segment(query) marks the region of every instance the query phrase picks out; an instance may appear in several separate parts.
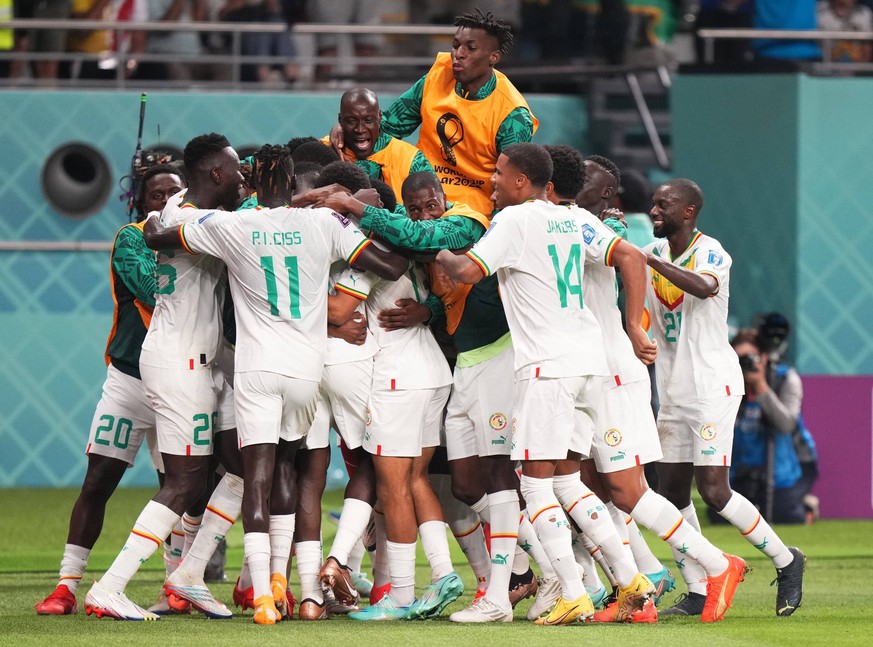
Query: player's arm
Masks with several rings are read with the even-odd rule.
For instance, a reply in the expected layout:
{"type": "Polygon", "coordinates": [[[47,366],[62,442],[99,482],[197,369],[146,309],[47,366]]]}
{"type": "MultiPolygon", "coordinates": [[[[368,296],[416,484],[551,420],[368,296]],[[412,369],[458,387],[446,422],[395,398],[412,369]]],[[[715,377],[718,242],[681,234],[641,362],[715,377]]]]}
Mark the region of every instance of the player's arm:
{"type": "Polygon", "coordinates": [[[137,226],[125,226],[119,232],[113,248],[111,261],[114,271],[139,302],[151,306],[155,306],[155,293],[156,287],[155,272],[156,264],[154,252],[146,246],[142,231],[137,226]]]}
{"type": "Polygon", "coordinates": [[[381,133],[386,133],[395,138],[402,139],[412,134],[422,123],[421,108],[426,75],[421,78],[391,104],[387,110],[383,111],[383,116],[380,126],[381,133]]]}
{"type": "Polygon", "coordinates": [[[609,264],[619,269],[622,276],[626,298],[625,307],[627,334],[631,341],[636,355],[644,363],[648,365],[654,362],[657,354],[657,346],[649,337],[642,325],[643,312],[645,307],[646,288],[649,277],[646,264],[646,258],[642,251],[626,241],[618,239],[611,251],[607,260],[609,264]]]}
{"type": "Polygon", "coordinates": [[[523,107],[518,107],[511,111],[499,126],[495,139],[496,148],[498,153],[502,152],[505,148],[513,144],[518,143],[531,142],[533,137],[534,129],[533,117],[528,109],[523,107]]]}
{"type": "Polygon", "coordinates": [[[472,258],[465,254],[460,255],[448,250],[442,250],[436,255],[436,260],[450,278],[460,283],[471,284],[475,284],[482,280],[486,275],[481,265],[475,262],[472,258]]]}
{"type": "Polygon", "coordinates": [[[337,286],[336,294],[328,296],[328,324],[335,326],[340,326],[351,320],[357,308],[365,298],[359,295],[343,290],[341,286],[337,286]]]}
{"type": "Polygon", "coordinates": [[[408,172],[410,175],[416,172],[423,172],[425,171],[435,173],[433,167],[421,151],[417,151],[413,158],[408,172]]]}
{"type": "Polygon", "coordinates": [[[143,234],[146,245],[152,249],[157,250],[172,250],[185,249],[182,231],[183,225],[168,227],[162,225],[158,216],[151,216],[144,222],[143,234]]]}
{"type": "Polygon", "coordinates": [[[381,328],[390,331],[411,327],[420,324],[427,324],[444,311],[444,305],[440,299],[431,293],[423,304],[408,298],[400,299],[395,302],[396,308],[384,309],[380,311],[377,318],[381,328]]]}
{"type": "Polygon", "coordinates": [[[705,299],[717,293],[719,288],[719,283],[715,276],[711,274],[698,273],[692,270],[684,268],[667,261],[651,252],[646,255],[647,265],[656,271],[684,292],[700,299],[705,299]]]}
{"type": "Polygon", "coordinates": [[[350,344],[357,345],[364,345],[368,334],[366,317],[359,312],[355,312],[349,320],[340,325],[327,324],[328,337],[338,338],[350,344]]]}
{"type": "Polygon", "coordinates": [[[366,244],[349,263],[353,268],[367,270],[386,280],[394,281],[401,277],[409,267],[409,259],[396,252],[382,250],[372,244],[372,241],[366,241],[366,244]]]}

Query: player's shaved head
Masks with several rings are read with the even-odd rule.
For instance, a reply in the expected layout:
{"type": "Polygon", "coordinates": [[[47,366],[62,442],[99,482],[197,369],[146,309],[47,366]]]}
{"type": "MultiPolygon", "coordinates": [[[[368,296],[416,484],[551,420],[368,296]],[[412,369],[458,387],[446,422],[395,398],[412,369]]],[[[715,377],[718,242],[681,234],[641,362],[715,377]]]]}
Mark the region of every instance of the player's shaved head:
{"type": "Polygon", "coordinates": [[[348,90],[341,96],[340,110],[341,112],[348,106],[355,104],[364,104],[374,106],[377,110],[379,106],[378,98],[375,92],[367,88],[359,87],[348,90]]]}
{"type": "Polygon", "coordinates": [[[703,206],[704,202],[703,192],[697,183],[689,179],[683,178],[677,178],[664,183],[662,186],[669,187],[676,191],[681,200],[690,206],[694,207],[695,215],[699,214],[703,206]]]}

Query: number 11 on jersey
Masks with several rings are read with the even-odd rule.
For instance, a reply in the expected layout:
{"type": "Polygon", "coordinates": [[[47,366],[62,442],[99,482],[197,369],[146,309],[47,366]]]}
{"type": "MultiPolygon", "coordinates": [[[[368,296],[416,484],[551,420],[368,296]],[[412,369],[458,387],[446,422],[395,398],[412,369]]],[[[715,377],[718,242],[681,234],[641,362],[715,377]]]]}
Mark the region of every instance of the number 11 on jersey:
{"type": "MultiPolygon", "coordinates": [[[[301,318],[300,309],[299,276],[297,256],[286,256],[283,260],[288,275],[290,304],[289,309],[291,318],[297,319],[301,318]]],[[[279,303],[278,284],[274,268],[274,258],[270,256],[264,256],[260,258],[260,263],[265,275],[267,298],[270,305],[270,313],[274,316],[280,316],[279,303]]]]}

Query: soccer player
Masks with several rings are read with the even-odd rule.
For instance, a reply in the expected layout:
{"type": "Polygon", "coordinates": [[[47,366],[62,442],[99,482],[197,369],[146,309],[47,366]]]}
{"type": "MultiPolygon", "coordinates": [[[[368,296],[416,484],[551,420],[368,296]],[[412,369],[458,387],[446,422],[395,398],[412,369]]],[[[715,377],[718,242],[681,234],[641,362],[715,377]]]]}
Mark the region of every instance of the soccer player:
{"type": "MultiPolygon", "coordinates": [[[[591,459],[606,486],[608,497],[617,508],[654,532],[675,550],[683,552],[704,565],[713,599],[717,599],[729,568],[731,558],[715,547],[687,522],[675,506],[647,486],[643,465],[662,458],[656,425],[649,403],[651,389],[645,364],[636,357],[621,322],[621,314],[616,304],[616,278],[614,268],[593,264],[586,268],[586,279],[583,285],[583,299],[597,319],[603,333],[610,373],[602,382],[603,395],[593,442],[591,459]]],[[[574,195],[585,195],[587,190],[564,184],[566,167],[582,163],[581,156],[560,155],[548,146],[554,166],[551,200],[558,204],[566,203],[574,195]]],[[[656,586],[667,578],[666,589],[672,578],[656,560],[652,575],[646,575],[656,586]]],[[[619,608],[609,607],[595,616],[595,620],[612,622],[618,619],[619,608]]],[[[658,617],[653,605],[632,617],[632,621],[653,621],[658,617]]],[[[705,621],[720,620],[722,613],[704,616],[705,621]]],[[[585,163],[586,185],[593,176],[588,174],[589,165],[585,163]]],[[[725,605],[730,606],[730,591],[725,591],[725,605]]],[[[625,528],[625,518],[619,517],[620,527],[625,528]]],[[[655,348],[653,344],[648,358],[653,359],[655,348]]],[[[613,176],[614,186],[608,182],[613,191],[618,182],[613,176]]]]}
{"type": "MultiPolygon", "coordinates": [[[[625,277],[628,299],[629,331],[635,354],[647,358],[651,352],[650,340],[640,325],[645,292],[645,260],[637,249],[613,236],[604,235],[574,213],[546,201],[546,189],[553,171],[549,155],[541,146],[525,143],[506,148],[499,158],[493,178],[495,204],[500,210],[486,235],[463,257],[444,250],[436,258],[453,279],[471,284],[497,272],[515,351],[515,405],[512,424],[512,457],[522,461],[521,490],[538,536],[552,561],[563,591],[552,611],[535,622],[541,625],[565,624],[593,615],[594,608],[578,574],[570,543],[569,524],[555,495],[553,476],[577,472],[581,455],[589,448],[599,402],[599,377],[609,373],[600,327],[581,297],[586,262],[618,265],[625,277]]],[[[619,583],[619,607],[629,613],[641,607],[654,587],[641,573],[616,572],[619,583]]],[[[611,523],[607,522],[617,544],[621,547],[611,523]]],[[[587,512],[597,521],[596,509],[587,512]]]]}
{"type": "MultiPolygon", "coordinates": [[[[494,69],[502,57],[510,51],[513,39],[511,28],[507,23],[477,9],[455,19],[457,28],[450,53],[439,53],[431,69],[385,111],[380,131],[401,140],[420,128],[418,147],[433,166],[443,185],[449,201],[464,203],[480,213],[490,215],[493,209],[489,180],[498,156],[505,147],[516,142],[530,142],[538,124],[525,99],[504,74],[494,69]]],[[[344,142],[334,133],[335,144],[341,148],[344,142]]]]}
{"type": "MultiPolygon", "coordinates": [[[[383,180],[389,185],[396,195],[400,195],[403,182],[409,174],[421,171],[433,172],[433,168],[421,151],[411,144],[381,132],[380,125],[382,114],[376,94],[371,90],[364,88],[355,88],[344,93],[341,98],[338,120],[342,135],[343,147],[338,151],[344,160],[354,163],[365,171],[369,178],[383,180]]],[[[329,136],[322,141],[329,144],[329,136]]]]}
{"type": "MultiPolygon", "coordinates": [[[[663,239],[644,248],[651,274],[648,296],[653,335],[659,347],[657,382],[661,406],[658,417],[658,428],[664,457],[659,465],[660,488],[666,498],[679,509],[691,524],[699,528],[689,494],[693,478],[704,501],[741,532],[745,539],[771,559],[776,569],[778,585],[776,607],[777,616],[789,616],[800,606],[805,556],[799,549],[786,546],[753,505],[730,487],[729,474],[735,420],[744,389],[743,378],[737,355],[729,344],[727,322],[731,258],[718,241],[697,230],[697,220],[703,205],[703,193],[697,184],[687,179],[673,179],[656,188],[651,213],[655,236],[663,239]]],[[[668,613],[688,615],[702,614],[705,621],[713,610],[716,616],[729,601],[699,589],[700,567],[674,552],[677,559],[686,560],[682,574],[689,587],[689,595],[668,613]]],[[[732,567],[723,586],[726,592],[742,581],[746,565],[739,557],[729,557],[732,567]]]]}
{"type": "Polygon", "coordinates": [[[162,210],[169,198],[184,188],[184,182],[176,170],[169,165],[157,165],[145,171],[134,202],[137,212],[137,221],[123,226],[117,233],[110,253],[110,275],[114,306],[113,322],[106,348],[107,377],[93,419],[86,449],[88,465],[79,496],[72,509],[68,534],[56,589],[43,601],[35,605],[39,615],[63,615],[76,613],[78,608],[75,595],[87,564],[90,552],[101,532],[107,503],[128,467],[132,465],[144,438],[148,435],[155,467],[161,471],[162,467],[154,436],[155,413],[143,390],[139,368],[139,356],[155,303],[155,256],[143,240],[142,223],[149,212],[162,210]]]}
{"type": "MultiPolygon", "coordinates": [[[[275,582],[281,580],[284,595],[285,575],[271,564],[271,544],[275,544],[269,506],[275,467],[280,459],[291,459],[311,420],[318,383],[322,372],[326,339],[327,288],[330,263],[341,258],[391,280],[400,276],[409,264],[405,258],[376,249],[343,215],[283,207],[294,186],[293,165],[285,147],[262,148],[253,171],[261,204],[270,209],[245,211],[233,214],[217,210],[200,210],[198,219],[170,229],[150,224],[148,243],[161,247],[183,247],[192,254],[200,252],[223,258],[227,264],[237,321],[237,345],[234,382],[245,478],[243,513],[245,555],[254,588],[255,624],[274,624],[281,616],[275,605],[275,582]]],[[[283,559],[286,565],[291,545],[289,538],[283,559]]]]}
{"type": "MultiPolygon", "coordinates": [[[[223,344],[220,296],[224,294],[225,272],[224,264],[215,258],[160,254],[156,270],[158,295],[151,325],[143,343],[139,364],[144,387],[156,413],[158,443],[165,469],[165,479],[159,491],[141,512],[124,547],[104,576],[92,586],[85,600],[87,613],[127,620],[155,620],[158,616],[139,607],[125,596],[124,589],[139,568],[163,542],[189,506],[203,495],[212,466],[215,432],[232,429],[235,425],[231,390],[215,360],[223,344]]],[[[195,204],[222,206],[232,209],[239,203],[242,180],[237,154],[222,135],[211,133],[193,138],[185,147],[184,160],[190,184],[181,209],[177,204],[179,198],[174,196],[164,209],[166,218],[179,221],[196,216],[195,204]]],[[[225,434],[226,446],[216,442],[219,458],[236,446],[235,436],[225,434]]],[[[217,605],[217,616],[231,617],[224,605],[217,605]]],[[[231,459],[223,459],[228,467],[231,459]]]]}

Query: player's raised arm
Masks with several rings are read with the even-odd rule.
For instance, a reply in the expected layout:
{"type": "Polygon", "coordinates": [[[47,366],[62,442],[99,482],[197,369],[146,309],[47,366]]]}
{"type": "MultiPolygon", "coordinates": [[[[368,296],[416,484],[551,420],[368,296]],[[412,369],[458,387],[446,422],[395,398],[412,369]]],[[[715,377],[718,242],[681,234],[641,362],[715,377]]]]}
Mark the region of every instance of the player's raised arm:
{"type": "Polygon", "coordinates": [[[145,222],[143,228],[143,232],[146,245],[152,249],[159,250],[169,250],[184,249],[185,247],[182,236],[182,225],[168,227],[164,227],[160,222],[159,216],[153,212],[145,222]]]}
{"type": "Polygon", "coordinates": [[[719,285],[717,279],[711,274],[700,274],[694,271],[674,264],[650,252],[646,256],[647,265],[659,273],[680,289],[687,293],[700,299],[704,299],[718,292],[719,285]]]}
{"type": "Polygon", "coordinates": [[[401,277],[409,267],[410,260],[396,252],[386,251],[380,249],[372,244],[368,244],[360,253],[354,261],[353,267],[371,271],[379,277],[390,281],[394,281],[401,277]]]}
{"type": "Polygon", "coordinates": [[[441,250],[436,257],[436,262],[440,264],[445,272],[454,280],[461,283],[470,284],[476,284],[486,276],[481,267],[466,255],[457,255],[453,252],[449,250],[441,250]]]}

